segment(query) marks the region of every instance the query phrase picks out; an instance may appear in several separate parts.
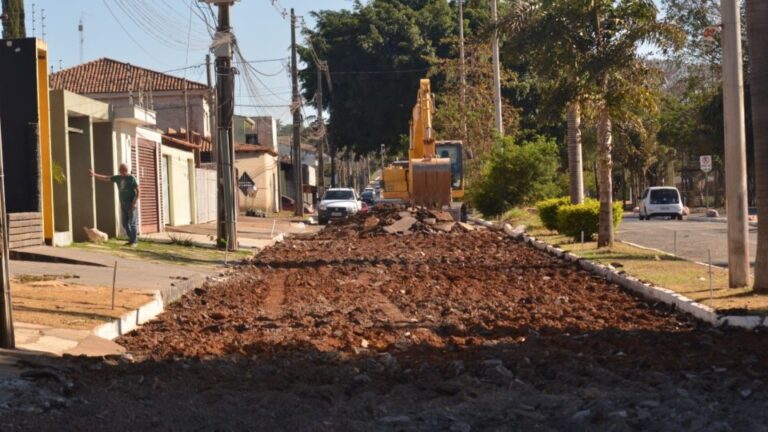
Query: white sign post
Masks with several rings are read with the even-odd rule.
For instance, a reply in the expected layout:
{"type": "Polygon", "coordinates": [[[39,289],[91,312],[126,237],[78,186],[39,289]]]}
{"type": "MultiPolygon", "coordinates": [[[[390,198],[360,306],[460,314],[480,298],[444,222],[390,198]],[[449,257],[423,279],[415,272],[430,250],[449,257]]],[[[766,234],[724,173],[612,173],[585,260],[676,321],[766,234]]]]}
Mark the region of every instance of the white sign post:
{"type": "Polygon", "coordinates": [[[700,158],[700,167],[701,171],[705,173],[705,207],[708,208],[708,176],[712,169],[712,155],[701,155],[700,158]]]}

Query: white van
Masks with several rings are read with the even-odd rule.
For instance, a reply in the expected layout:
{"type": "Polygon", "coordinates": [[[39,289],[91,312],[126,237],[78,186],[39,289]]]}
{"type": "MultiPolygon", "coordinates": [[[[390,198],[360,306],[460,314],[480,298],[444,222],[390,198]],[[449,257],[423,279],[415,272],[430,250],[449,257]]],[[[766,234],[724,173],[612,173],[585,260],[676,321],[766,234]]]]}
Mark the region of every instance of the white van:
{"type": "Polygon", "coordinates": [[[668,217],[679,220],[683,220],[683,206],[680,194],[676,187],[651,187],[646,189],[641,198],[639,206],[640,209],[639,214],[639,220],[649,220],[653,217],[668,217]]]}

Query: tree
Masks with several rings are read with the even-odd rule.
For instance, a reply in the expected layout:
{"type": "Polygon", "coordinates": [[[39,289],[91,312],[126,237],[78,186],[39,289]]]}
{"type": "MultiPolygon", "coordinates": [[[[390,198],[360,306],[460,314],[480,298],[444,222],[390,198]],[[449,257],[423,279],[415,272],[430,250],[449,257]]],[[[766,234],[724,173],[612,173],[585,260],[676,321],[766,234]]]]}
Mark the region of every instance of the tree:
{"type": "MultiPolygon", "coordinates": [[[[308,66],[300,75],[307,101],[313,98],[317,84],[314,56],[328,62],[334,91],[324,101],[330,113],[329,130],[336,148],[340,150],[352,149],[357,155],[378,151],[383,142],[391,151],[399,149],[400,137],[406,135],[419,79],[425,77],[440,55],[449,55],[454,47],[444,39],[455,33],[456,26],[454,14],[447,2],[439,0],[373,0],[365,4],[356,1],[351,10],[313,12],[316,22],[315,29],[305,32],[309,45],[300,51],[302,59],[308,66]]],[[[439,89],[438,82],[432,88],[439,89]]]]}
{"type": "Polygon", "coordinates": [[[3,25],[3,39],[26,38],[24,4],[23,0],[2,0],[2,11],[3,15],[2,19],[3,25]]]}
{"type": "Polygon", "coordinates": [[[594,98],[595,110],[598,114],[598,158],[600,218],[597,247],[612,247],[614,242],[613,217],[613,180],[612,176],[613,126],[613,117],[633,114],[627,107],[640,103],[653,104],[653,93],[643,85],[648,81],[644,79],[652,70],[647,63],[638,58],[638,51],[641,45],[655,45],[665,50],[681,47],[684,37],[677,27],[657,20],[657,7],[652,0],[592,0],[589,15],[583,18],[592,24],[590,32],[594,35],[594,50],[590,52],[585,67],[589,75],[594,78],[594,98]]]}
{"type": "Polygon", "coordinates": [[[746,0],[747,29],[749,38],[751,56],[749,73],[751,84],[750,94],[752,102],[752,125],[763,125],[753,129],[758,216],[758,248],[756,257],[754,290],[760,292],[768,292],[768,131],[764,128],[768,123],[768,70],[768,34],[762,32],[761,24],[768,23],[768,2],[761,0],[746,0]]]}
{"type": "MultiPolygon", "coordinates": [[[[558,114],[564,104],[567,108],[567,137],[569,184],[569,193],[572,203],[583,203],[584,197],[581,127],[582,105],[587,89],[590,85],[582,67],[590,49],[594,47],[591,35],[587,32],[573,30],[583,26],[583,20],[589,11],[588,3],[576,1],[540,0],[533,3],[533,7],[523,11],[523,19],[520,19],[521,10],[515,9],[511,11],[512,16],[505,17],[505,21],[522,21],[521,25],[510,36],[510,40],[506,47],[506,56],[515,57],[522,56],[528,61],[538,77],[548,82],[542,87],[548,90],[543,105],[554,108],[558,114]]],[[[552,110],[544,110],[550,114],[552,110]]]]}
{"type": "MultiPolygon", "coordinates": [[[[466,94],[462,97],[462,84],[460,78],[460,65],[458,59],[444,59],[434,67],[430,75],[434,77],[444,76],[444,83],[436,97],[436,112],[433,118],[433,125],[437,136],[446,139],[464,139],[465,148],[472,150],[474,157],[465,170],[465,175],[470,183],[480,174],[479,167],[492,152],[496,144],[493,96],[493,74],[490,43],[484,40],[475,40],[466,44],[466,94]]],[[[517,129],[517,113],[507,100],[502,100],[504,113],[505,129],[509,135],[514,136],[517,129]]],[[[512,80],[511,73],[502,67],[502,86],[504,87],[512,80]]]]}

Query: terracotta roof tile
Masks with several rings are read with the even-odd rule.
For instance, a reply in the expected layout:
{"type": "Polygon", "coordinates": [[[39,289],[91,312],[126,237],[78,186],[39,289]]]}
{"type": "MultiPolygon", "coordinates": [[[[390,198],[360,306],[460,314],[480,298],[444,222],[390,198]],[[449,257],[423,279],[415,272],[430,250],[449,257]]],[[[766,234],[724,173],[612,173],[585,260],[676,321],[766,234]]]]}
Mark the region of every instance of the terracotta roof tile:
{"type": "MultiPolygon", "coordinates": [[[[165,91],[180,91],[184,89],[184,79],[133,65],[106,58],[96,60],[56,72],[50,76],[50,85],[52,89],[63,89],[80,94],[117,93],[125,93],[131,89],[136,92],[140,90],[165,91]]],[[[205,84],[187,80],[187,89],[191,90],[208,89],[205,84]]]]}

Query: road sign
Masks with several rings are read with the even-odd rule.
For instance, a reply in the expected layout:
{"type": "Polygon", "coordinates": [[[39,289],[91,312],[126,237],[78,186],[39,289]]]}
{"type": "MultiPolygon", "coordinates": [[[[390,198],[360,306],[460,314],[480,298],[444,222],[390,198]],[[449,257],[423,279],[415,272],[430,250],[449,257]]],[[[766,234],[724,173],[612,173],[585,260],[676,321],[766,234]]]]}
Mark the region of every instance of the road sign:
{"type": "Polygon", "coordinates": [[[708,173],[712,171],[712,156],[708,155],[704,155],[700,156],[700,168],[702,172],[708,173]]]}

